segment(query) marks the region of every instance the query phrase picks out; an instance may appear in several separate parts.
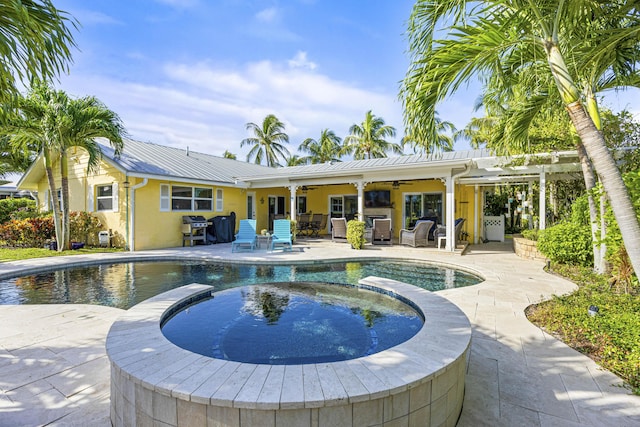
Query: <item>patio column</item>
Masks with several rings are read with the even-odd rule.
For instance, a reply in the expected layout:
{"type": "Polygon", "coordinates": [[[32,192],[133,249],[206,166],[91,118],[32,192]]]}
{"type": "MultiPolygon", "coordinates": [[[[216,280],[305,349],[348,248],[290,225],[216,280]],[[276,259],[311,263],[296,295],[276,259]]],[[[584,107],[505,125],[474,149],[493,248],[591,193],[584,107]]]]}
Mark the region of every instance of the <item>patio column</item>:
{"type": "Polygon", "coordinates": [[[352,183],[357,189],[358,193],[357,197],[358,209],[358,221],[364,221],[364,189],[368,183],[364,181],[360,180],[352,183]]]}
{"type": "Polygon", "coordinates": [[[474,187],[474,238],[473,240],[474,244],[478,244],[479,239],[478,238],[480,216],[481,214],[479,211],[479,203],[478,199],[479,193],[479,186],[477,183],[474,187]]]}
{"type": "Polygon", "coordinates": [[[455,183],[453,177],[450,175],[446,177],[446,207],[445,211],[446,225],[446,243],[445,250],[450,251],[454,251],[455,247],[455,238],[454,234],[455,226],[455,183]]]}
{"type": "Polygon", "coordinates": [[[546,228],[546,174],[544,170],[544,165],[540,174],[540,184],[539,207],[539,229],[542,230],[546,228]]]}
{"type": "Polygon", "coordinates": [[[297,220],[296,209],[296,193],[298,186],[294,184],[289,185],[290,197],[290,219],[294,221],[297,220]]]}

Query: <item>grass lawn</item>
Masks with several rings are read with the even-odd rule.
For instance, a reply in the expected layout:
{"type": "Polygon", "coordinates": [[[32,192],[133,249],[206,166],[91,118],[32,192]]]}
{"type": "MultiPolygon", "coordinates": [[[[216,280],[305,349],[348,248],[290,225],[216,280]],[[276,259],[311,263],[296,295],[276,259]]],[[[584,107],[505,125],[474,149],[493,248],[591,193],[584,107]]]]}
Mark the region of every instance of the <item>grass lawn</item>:
{"type": "Polygon", "coordinates": [[[619,294],[610,290],[606,278],[592,273],[590,269],[557,265],[553,265],[553,272],[561,275],[578,284],[579,289],[571,295],[556,297],[549,301],[529,307],[527,314],[529,320],[564,342],[568,345],[592,358],[603,367],[617,374],[630,385],[634,393],[640,395],[640,292],[635,288],[635,294],[619,294]],[[598,306],[600,312],[595,316],[590,316],[587,309],[592,305],[598,306]]]}
{"type": "Polygon", "coordinates": [[[74,255],[92,253],[102,253],[121,252],[124,250],[120,248],[102,248],[98,247],[96,248],[83,248],[76,250],[66,251],[60,252],[42,248],[0,248],[0,262],[23,260],[27,259],[47,257],[62,256],[74,255]]]}

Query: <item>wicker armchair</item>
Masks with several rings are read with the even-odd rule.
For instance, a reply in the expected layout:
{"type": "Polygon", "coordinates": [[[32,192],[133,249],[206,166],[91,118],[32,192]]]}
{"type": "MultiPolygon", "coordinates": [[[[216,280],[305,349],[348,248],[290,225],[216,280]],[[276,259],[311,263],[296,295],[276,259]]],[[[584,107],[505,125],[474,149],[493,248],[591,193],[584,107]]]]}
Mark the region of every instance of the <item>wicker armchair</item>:
{"type": "Polygon", "coordinates": [[[400,232],[400,244],[405,245],[409,245],[415,247],[428,245],[428,240],[429,232],[434,225],[434,221],[418,221],[415,226],[413,230],[403,229],[400,232]]]}

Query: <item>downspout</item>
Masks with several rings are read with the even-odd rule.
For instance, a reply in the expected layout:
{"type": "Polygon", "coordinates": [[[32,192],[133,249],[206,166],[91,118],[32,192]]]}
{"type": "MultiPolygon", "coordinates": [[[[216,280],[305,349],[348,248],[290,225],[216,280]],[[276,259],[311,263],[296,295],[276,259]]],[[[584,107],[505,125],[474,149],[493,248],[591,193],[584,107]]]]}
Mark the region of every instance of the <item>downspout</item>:
{"type": "Polygon", "coordinates": [[[451,175],[447,181],[452,186],[451,190],[451,204],[447,206],[447,213],[446,250],[453,252],[455,251],[456,241],[454,234],[455,232],[455,180],[458,178],[468,174],[471,170],[471,165],[468,163],[464,165],[464,170],[451,175]]]}
{"type": "Polygon", "coordinates": [[[130,187],[131,192],[130,201],[131,206],[129,210],[130,214],[129,221],[129,234],[130,238],[129,247],[129,251],[134,252],[135,242],[135,221],[134,223],[135,215],[135,190],[136,190],[147,185],[149,179],[144,178],[142,182],[134,186],[130,187]]]}

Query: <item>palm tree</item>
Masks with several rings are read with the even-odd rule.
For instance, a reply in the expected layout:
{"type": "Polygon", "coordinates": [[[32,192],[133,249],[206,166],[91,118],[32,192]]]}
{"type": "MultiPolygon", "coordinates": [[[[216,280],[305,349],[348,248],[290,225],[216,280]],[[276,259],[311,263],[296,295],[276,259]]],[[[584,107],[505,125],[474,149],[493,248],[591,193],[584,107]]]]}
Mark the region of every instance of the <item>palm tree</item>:
{"type": "Polygon", "coordinates": [[[228,159],[236,160],[237,159],[236,155],[227,150],[225,150],[222,157],[228,159]]]}
{"type": "Polygon", "coordinates": [[[402,146],[409,145],[413,148],[414,153],[427,154],[427,155],[436,150],[448,151],[452,151],[457,132],[454,124],[448,121],[445,121],[436,116],[437,137],[435,141],[428,142],[426,141],[413,138],[409,135],[405,136],[402,140],[402,146]]]}
{"type": "Polygon", "coordinates": [[[255,135],[241,141],[241,147],[248,145],[252,147],[247,156],[247,161],[250,162],[252,158],[255,164],[262,164],[263,160],[266,162],[266,166],[273,167],[280,166],[281,159],[284,163],[289,156],[289,152],[281,143],[289,143],[289,137],[284,131],[284,123],[279,120],[275,115],[271,114],[265,117],[261,126],[251,122],[246,124],[246,129],[255,135]]]}
{"type": "Polygon", "coordinates": [[[307,158],[311,164],[324,163],[334,161],[340,161],[340,158],[342,150],[342,140],[331,130],[326,128],[321,131],[320,137],[317,141],[312,138],[308,138],[303,141],[298,150],[309,154],[307,158]]]}
{"type": "Polygon", "coordinates": [[[29,82],[35,79],[48,79],[58,74],[62,71],[68,71],[67,64],[71,59],[71,48],[76,46],[69,27],[77,28],[76,21],[65,12],[55,8],[51,0],[41,0],[37,1],[29,0],[0,0],[0,59],[0,100],[7,100],[8,95],[15,96],[20,94],[16,87],[16,77],[24,82],[29,82]]]}
{"type": "Polygon", "coordinates": [[[533,68],[552,76],[558,92],[589,158],[597,172],[612,204],[634,271],[640,271],[640,225],[620,173],[597,125],[599,119],[593,111],[593,89],[588,78],[581,91],[576,82],[576,70],[602,70],[595,75],[602,75],[608,70],[614,70],[622,75],[635,75],[636,54],[640,35],[640,23],[635,5],[624,2],[603,3],[595,0],[485,1],[473,5],[464,0],[418,0],[413,9],[408,30],[412,64],[402,84],[401,95],[404,106],[407,134],[428,141],[436,136],[435,112],[437,104],[471,79],[480,76],[486,88],[501,85],[507,92],[514,78],[522,69],[533,68]],[[578,67],[568,67],[565,58],[579,58],[578,67]],[[435,39],[436,32],[448,34],[446,39],[435,39]],[[443,17],[452,17],[443,32],[443,17]]]}
{"type": "Polygon", "coordinates": [[[294,154],[289,156],[286,160],[286,166],[298,166],[307,164],[307,158],[298,156],[294,154]]]}
{"type": "Polygon", "coordinates": [[[10,137],[12,148],[19,153],[28,150],[42,153],[53,206],[56,237],[59,252],[69,248],[69,198],[67,150],[72,147],[82,147],[88,154],[88,173],[98,168],[101,151],[94,138],[103,137],[108,138],[116,153],[120,153],[123,147],[122,137],[126,134],[118,116],[93,96],[76,99],[71,99],[62,91],[56,91],[47,84],[37,83],[31,90],[27,96],[18,98],[16,104],[17,114],[9,117],[2,131],[10,137]],[[62,206],[61,210],[52,166],[57,160],[60,167],[62,206]]]}
{"type": "Polygon", "coordinates": [[[390,138],[395,137],[396,133],[395,128],[389,125],[385,125],[384,119],[373,115],[371,109],[365,114],[365,119],[360,125],[356,124],[352,125],[349,130],[350,134],[345,138],[343,150],[345,154],[352,154],[355,160],[387,157],[387,152],[391,151],[397,154],[403,154],[402,147],[398,144],[387,141],[386,138],[390,138]]]}

